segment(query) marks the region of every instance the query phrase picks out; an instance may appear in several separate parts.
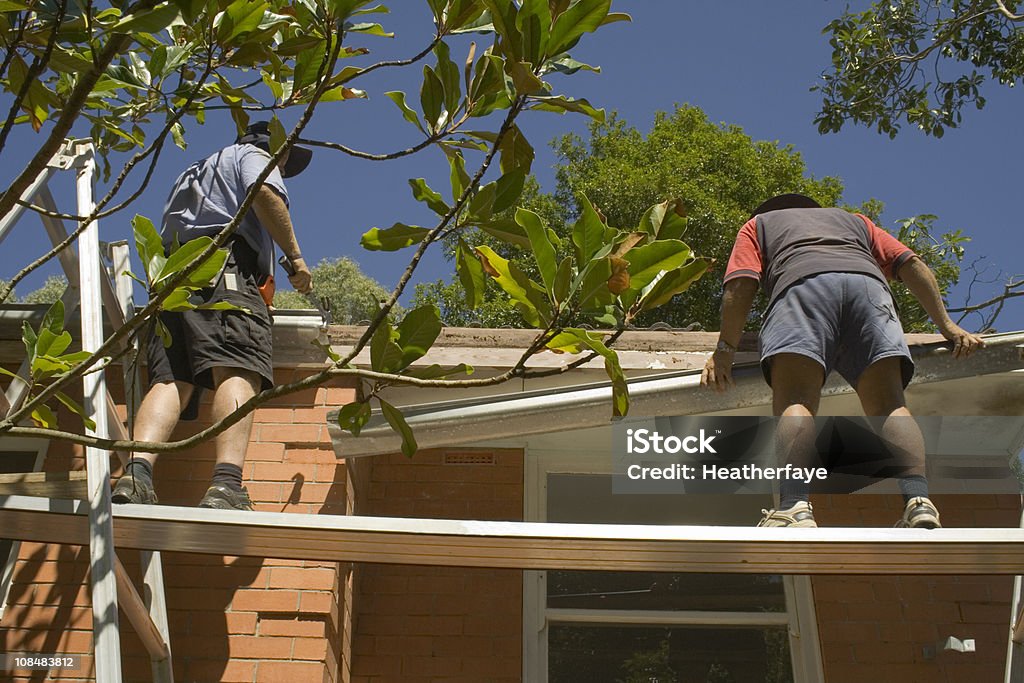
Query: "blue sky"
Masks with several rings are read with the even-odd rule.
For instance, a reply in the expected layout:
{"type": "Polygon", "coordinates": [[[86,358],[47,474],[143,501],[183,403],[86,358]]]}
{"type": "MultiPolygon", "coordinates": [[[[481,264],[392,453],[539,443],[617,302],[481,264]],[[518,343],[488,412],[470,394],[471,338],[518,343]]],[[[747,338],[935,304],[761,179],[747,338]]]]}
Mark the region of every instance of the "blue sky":
{"type": "MultiPolygon", "coordinates": [[[[1019,273],[1023,243],[1015,203],[1020,190],[1018,163],[1024,156],[1024,141],[1018,133],[1021,109],[1017,91],[988,86],[984,111],[966,111],[964,125],[937,141],[908,128],[894,141],[863,128],[849,127],[839,134],[820,136],[812,122],[821,98],[810,90],[829,63],[830,49],[821,29],[847,5],[826,1],[715,3],[615,0],[613,10],[629,12],[635,21],[607,26],[596,36],[588,36],[573,54],[580,60],[602,66],[602,74],[581,73],[557,82],[569,95],[587,97],[594,105],[617,111],[631,124],[646,132],[656,112],[686,102],[703,108],[713,121],[739,125],[752,137],[793,145],[803,156],[812,175],[837,175],[845,181],[845,200],[854,205],[872,197],[886,202],[883,224],[891,227],[897,219],[923,213],[938,214],[941,228],[963,228],[971,237],[967,261],[983,257],[991,275],[1019,273]]],[[[447,165],[441,152],[431,149],[394,163],[367,162],[319,149],[306,173],[289,181],[294,221],[307,261],[346,255],[356,259],[368,274],[390,287],[403,271],[409,255],[366,252],[358,245],[359,237],[368,228],[400,222],[430,226],[431,213],[412,199],[406,179],[423,176],[444,195],[447,188],[447,165]]],[[[382,92],[403,89],[417,102],[420,68],[401,71],[382,70],[358,84],[371,98],[330,104],[319,110],[307,136],[334,140],[371,152],[390,152],[417,142],[417,134],[382,92]]],[[[205,126],[190,126],[188,151],[169,147],[148,190],[132,209],[103,221],[100,234],[107,240],[130,238],[129,217],[138,212],[158,221],[172,178],[188,163],[215,150],[234,136],[227,116],[211,113],[205,126]]],[[[432,27],[425,2],[391,0],[392,15],[378,15],[397,38],[359,38],[373,52],[366,60],[410,56],[430,40],[432,27]]],[[[538,152],[534,168],[544,190],[554,189],[550,140],[568,132],[586,133],[585,117],[534,112],[521,116],[521,125],[538,152]]],[[[40,253],[45,247],[38,221],[28,215],[2,247],[5,254],[40,253]]],[[[23,127],[5,154],[6,177],[37,138],[23,127]]],[[[1024,329],[1024,297],[1010,302],[997,325],[1001,330],[1024,329]]],[[[422,263],[414,282],[448,277],[451,267],[437,255],[422,263]]],[[[70,178],[54,185],[58,203],[72,211],[74,199],[70,178]]],[[[974,287],[973,302],[985,300],[999,288],[992,284],[974,287]]],[[[11,277],[22,257],[0,262],[0,277],[11,277]]],[[[453,60],[462,60],[469,40],[453,41],[453,60]]],[[[18,288],[22,294],[36,287],[50,267],[18,288]]],[[[962,286],[951,295],[952,304],[962,303],[967,293],[962,286]]],[[[293,123],[296,113],[286,112],[284,122],[293,123]]]]}

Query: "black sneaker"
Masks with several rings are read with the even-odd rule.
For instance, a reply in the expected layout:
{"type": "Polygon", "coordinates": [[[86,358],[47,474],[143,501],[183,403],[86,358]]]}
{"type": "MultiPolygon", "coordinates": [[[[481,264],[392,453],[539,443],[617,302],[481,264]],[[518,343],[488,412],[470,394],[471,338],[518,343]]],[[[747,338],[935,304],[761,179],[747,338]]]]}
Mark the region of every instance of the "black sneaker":
{"type": "Polygon", "coordinates": [[[212,484],[198,505],[202,508],[221,509],[228,510],[232,509],[248,511],[254,510],[246,488],[242,487],[240,491],[236,491],[227,486],[220,484],[212,484]]]}
{"type": "Polygon", "coordinates": [[[157,504],[158,500],[152,484],[136,479],[132,473],[128,472],[118,479],[113,489],[111,501],[116,504],[132,503],[139,504],[157,504]]]}

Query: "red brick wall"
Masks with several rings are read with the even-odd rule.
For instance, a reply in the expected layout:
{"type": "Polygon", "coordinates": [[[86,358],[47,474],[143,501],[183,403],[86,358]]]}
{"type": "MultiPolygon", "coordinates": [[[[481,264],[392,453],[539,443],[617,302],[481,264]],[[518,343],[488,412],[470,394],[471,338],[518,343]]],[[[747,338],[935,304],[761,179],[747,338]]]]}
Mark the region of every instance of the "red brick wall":
{"type": "MultiPolygon", "coordinates": [[[[339,581],[344,581],[350,568],[334,563],[165,553],[163,563],[176,679],[191,681],[336,681],[343,658],[344,606],[339,604],[339,581]]],[[[347,478],[344,462],[336,459],[326,427],[326,412],[352,400],[353,390],[340,385],[311,389],[273,401],[258,410],[244,472],[245,482],[257,510],[328,514],[345,514],[347,478]]],[[[92,646],[90,599],[87,580],[88,552],[82,547],[23,544],[13,581],[12,602],[0,623],[0,651],[90,653],[92,646]]],[[[162,504],[195,506],[207,488],[214,463],[214,448],[210,442],[186,452],[162,455],[155,469],[156,489],[162,504]]],[[[125,680],[151,680],[149,659],[124,616],[120,619],[125,680]]],[[[55,443],[50,448],[45,469],[57,471],[85,468],[81,449],[55,443]]],[[[198,421],[180,425],[176,439],[209,425],[210,395],[207,391],[198,421]]],[[[141,589],[138,552],[125,550],[119,555],[141,589]]],[[[91,680],[94,674],[90,656],[83,671],[68,672],[65,678],[91,680]]],[[[280,383],[300,377],[302,372],[280,371],[276,379],[280,383]]],[[[112,387],[113,396],[121,396],[119,388],[112,387]]],[[[31,680],[27,674],[14,680],[31,680]]]]}
{"type": "MultiPolygon", "coordinates": [[[[355,604],[356,620],[353,644],[352,683],[366,683],[443,681],[447,683],[520,680],[522,668],[522,571],[471,568],[365,565],[357,568],[360,578],[355,604]]],[[[366,483],[367,495],[358,497],[359,513],[380,516],[425,517],[492,520],[523,520],[523,458],[520,450],[494,450],[495,464],[471,465],[444,464],[445,454],[464,451],[422,451],[409,460],[400,455],[372,459],[366,483]]]]}
{"type": "MultiPolygon", "coordinates": [[[[898,680],[904,683],[983,683],[1003,681],[1013,578],[1002,576],[817,576],[813,582],[822,654],[827,683],[861,683],[872,680],[898,680]],[[926,659],[924,648],[950,636],[976,639],[976,653],[939,652],[933,659],[926,659]]],[[[850,496],[822,496],[812,500],[820,526],[890,527],[903,511],[899,496],[854,495],[850,496]]],[[[971,495],[934,496],[942,521],[946,527],[1018,527],[1021,500],[1016,496],[971,495]]]]}

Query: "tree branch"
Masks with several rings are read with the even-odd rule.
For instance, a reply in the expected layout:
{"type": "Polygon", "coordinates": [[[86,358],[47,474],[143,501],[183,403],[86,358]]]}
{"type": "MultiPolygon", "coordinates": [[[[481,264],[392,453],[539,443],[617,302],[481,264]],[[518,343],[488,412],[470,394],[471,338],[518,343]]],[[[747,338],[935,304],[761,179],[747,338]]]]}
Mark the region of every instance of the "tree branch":
{"type": "MultiPolygon", "coordinates": [[[[159,310],[160,306],[181,283],[221,247],[234,232],[250,208],[259,190],[279,161],[290,149],[309,121],[326,87],[328,79],[323,77],[295,127],[278,150],[272,154],[267,164],[258,176],[243,199],[235,216],[213,239],[207,249],[196,255],[192,262],[168,280],[160,292],[154,295],[143,310],[116,331],[89,357],[24,404],[17,412],[0,421],[0,434],[5,433],[35,408],[51,398],[66,385],[82,376],[100,358],[108,354],[128,336],[159,310]]],[[[332,52],[325,73],[332,73],[336,64],[342,41],[338,39],[332,52]]]]}
{"type": "Polygon", "coordinates": [[[134,155],[125,165],[107,194],[95,205],[93,213],[86,217],[47,210],[19,199],[18,204],[44,215],[65,220],[79,221],[79,225],[62,241],[46,253],[22,269],[8,282],[0,288],[0,302],[5,301],[18,283],[72,244],[88,226],[95,221],[118,212],[133,202],[146,188],[152,177],[166,137],[175,124],[179,121],[213,69],[211,48],[204,74],[199,80],[183,106],[166,122],[161,132],[147,149],[134,155]],[[139,188],[128,198],[111,209],[103,211],[103,207],[112,200],[135,166],[155,151],[146,174],[139,188]]]}
{"type": "Polygon", "coordinates": [[[388,299],[381,307],[373,321],[347,356],[337,362],[335,366],[344,366],[353,359],[369,342],[377,328],[394,307],[427,249],[438,237],[466,203],[486,172],[498,151],[501,143],[525,103],[525,97],[519,97],[512,105],[496,136],[491,148],[477,172],[463,192],[459,199],[441,219],[439,223],[430,231],[417,248],[408,266],[388,299]]]}
{"type": "Polygon", "coordinates": [[[1004,1],[1005,0],[996,0],[999,10],[1003,15],[1012,21],[1019,21],[1024,20],[1024,14],[1015,14],[1008,9],[1004,1]]]}
{"type": "MultiPolygon", "coordinates": [[[[22,171],[10,184],[0,197],[0,218],[6,217],[14,207],[17,201],[34,180],[46,167],[52,157],[60,148],[72,127],[93,88],[114,58],[125,52],[132,42],[132,36],[124,34],[113,34],[103,49],[97,56],[92,68],[81,75],[63,107],[60,116],[55,123],[48,137],[22,171]]],[[[157,0],[142,0],[130,11],[135,12],[150,8],[155,4],[157,0]]]]}
{"type": "Polygon", "coordinates": [[[52,28],[46,46],[42,55],[37,55],[33,60],[26,73],[24,81],[10,108],[7,119],[0,130],[0,152],[4,149],[6,141],[14,122],[28,92],[44,68],[49,62],[66,9],[67,0],[60,0],[57,6],[52,28]]]}

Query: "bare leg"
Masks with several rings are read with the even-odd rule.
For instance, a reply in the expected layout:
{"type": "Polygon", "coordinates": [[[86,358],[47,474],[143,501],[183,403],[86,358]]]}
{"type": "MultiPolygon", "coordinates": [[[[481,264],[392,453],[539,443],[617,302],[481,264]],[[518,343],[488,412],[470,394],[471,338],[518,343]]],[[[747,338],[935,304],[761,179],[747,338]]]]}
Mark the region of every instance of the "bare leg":
{"type": "MultiPolygon", "coordinates": [[[[213,405],[213,418],[215,422],[223,419],[235,411],[240,405],[254,396],[260,388],[261,380],[257,373],[237,368],[213,368],[213,377],[216,388],[213,405]]],[[[244,461],[253,423],[253,414],[248,415],[218,435],[215,440],[216,452],[216,462],[236,465],[240,468],[244,465],[244,461]]]]}
{"type": "Polygon", "coordinates": [[[897,356],[878,361],[865,370],[858,381],[857,392],[866,416],[885,418],[875,428],[896,460],[896,464],[905,468],[905,476],[925,476],[925,445],[921,430],[906,406],[901,376],[900,360],[897,356]]]}
{"type": "MultiPolygon", "coordinates": [[[[134,435],[136,440],[155,442],[166,441],[176,426],[181,412],[188,403],[194,388],[191,384],[179,381],[155,383],[149,390],[142,401],[137,415],[134,435]]],[[[152,465],[157,459],[157,453],[135,452],[134,458],[145,460],[152,465]]]]}
{"type": "MultiPolygon", "coordinates": [[[[815,443],[815,431],[814,417],[817,413],[824,374],[824,368],[816,361],[800,354],[782,353],[773,357],[771,371],[773,394],[773,413],[779,419],[775,437],[777,460],[780,465],[789,464],[802,468],[812,468],[820,466],[815,443]]],[[[780,484],[781,509],[787,509],[800,499],[806,501],[810,486],[802,481],[782,480],[780,484]]]]}

